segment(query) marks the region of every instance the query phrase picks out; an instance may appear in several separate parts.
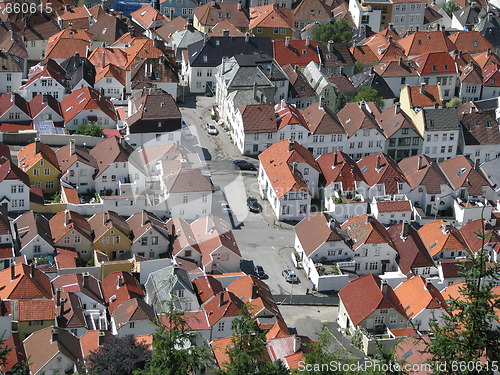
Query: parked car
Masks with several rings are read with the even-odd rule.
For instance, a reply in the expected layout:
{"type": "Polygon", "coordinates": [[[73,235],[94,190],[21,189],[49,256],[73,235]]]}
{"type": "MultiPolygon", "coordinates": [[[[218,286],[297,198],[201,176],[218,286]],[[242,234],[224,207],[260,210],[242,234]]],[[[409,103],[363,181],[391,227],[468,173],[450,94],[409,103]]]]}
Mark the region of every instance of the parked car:
{"type": "Polygon", "coordinates": [[[260,279],[264,279],[266,276],[265,272],[262,266],[256,265],[254,271],[256,275],[256,276],[260,278],[260,279]]]}
{"type": "Polygon", "coordinates": [[[244,160],[233,160],[233,162],[232,162],[235,167],[241,170],[245,170],[256,171],[257,169],[253,163],[248,162],[244,160]]]}
{"type": "Polygon", "coordinates": [[[208,123],[206,129],[207,127],[207,130],[208,134],[213,135],[217,135],[219,133],[217,128],[216,128],[214,124],[212,124],[208,123]]]}
{"type": "Polygon", "coordinates": [[[231,210],[227,202],[225,201],[219,201],[222,211],[225,212],[230,213],[231,211],[231,210]]]}
{"type": "Polygon", "coordinates": [[[248,197],[247,200],[247,204],[249,211],[255,213],[259,213],[262,211],[262,207],[259,203],[257,199],[253,197],[248,197]]]}
{"type": "Polygon", "coordinates": [[[284,276],[286,281],[292,283],[296,283],[298,282],[298,278],[294,271],[289,269],[286,269],[282,271],[282,275],[284,276]]]}
{"type": "Polygon", "coordinates": [[[186,139],[191,139],[195,137],[187,125],[184,120],[182,120],[182,124],[181,135],[186,139]]]}

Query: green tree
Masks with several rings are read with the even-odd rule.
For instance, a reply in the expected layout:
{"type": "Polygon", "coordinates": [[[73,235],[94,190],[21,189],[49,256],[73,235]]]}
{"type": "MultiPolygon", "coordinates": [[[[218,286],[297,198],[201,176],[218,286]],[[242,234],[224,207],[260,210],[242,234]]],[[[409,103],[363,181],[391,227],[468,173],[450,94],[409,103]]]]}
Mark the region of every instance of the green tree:
{"type": "Polygon", "coordinates": [[[271,362],[264,360],[266,348],[265,345],[266,340],[265,333],[259,330],[252,316],[250,305],[246,304],[240,309],[240,317],[233,320],[232,324],[233,336],[231,341],[233,346],[227,349],[229,360],[225,365],[218,373],[221,375],[261,374],[266,375],[286,375],[291,373],[289,371],[281,361],[271,362]]]}
{"type": "Polygon", "coordinates": [[[166,319],[166,325],[160,324],[153,336],[153,347],[152,356],[143,370],[136,371],[133,375],[187,375],[193,373],[197,374],[211,367],[212,365],[212,354],[209,345],[197,345],[196,342],[199,335],[195,332],[190,331],[184,312],[175,311],[173,302],[168,300],[168,311],[164,312],[166,319]]]}
{"type": "Polygon", "coordinates": [[[488,252],[483,248],[487,238],[483,219],[482,230],[475,233],[482,241],[482,249],[476,255],[470,254],[470,263],[461,265],[461,273],[464,279],[464,285],[459,288],[460,298],[452,298],[447,302],[452,315],[443,315],[441,324],[436,321],[431,322],[431,332],[434,336],[433,340],[427,342],[427,352],[432,355],[432,364],[440,363],[448,366],[434,366],[434,374],[441,375],[492,374],[491,369],[466,367],[486,359],[490,365],[500,360],[500,331],[492,329],[492,324],[496,316],[496,309],[500,308],[500,297],[493,294],[492,290],[500,276],[500,270],[497,265],[487,266],[488,252]],[[459,365],[453,367],[454,363],[459,365]]]}
{"type": "Polygon", "coordinates": [[[458,105],[462,103],[461,100],[457,97],[453,97],[451,100],[446,103],[446,107],[451,108],[457,107],[458,105]]]}
{"type": "Polygon", "coordinates": [[[456,3],[453,1],[448,1],[443,5],[442,9],[446,12],[449,17],[452,17],[452,13],[460,9],[460,6],[456,3]]]}
{"type": "Polygon", "coordinates": [[[151,356],[148,346],[137,342],[131,334],[122,338],[113,337],[108,340],[101,346],[90,354],[88,358],[88,369],[92,373],[100,375],[114,375],[118,374],[125,375],[132,375],[135,370],[144,368],[147,361],[151,356]]]}
{"type": "Polygon", "coordinates": [[[359,61],[356,61],[356,62],[354,66],[354,74],[357,74],[363,72],[364,68],[363,64],[359,61]]]}
{"type": "Polygon", "coordinates": [[[370,86],[363,86],[361,89],[353,99],[353,102],[358,102],[362,101],[369,102],[375,102],[378,107],[382,108],[384,104],[382,95],[381,97],[377,90],[370,86]]]}
{"type": "Polygon", "coordinates": [[[340,111],[345,105],[347,103],[347,99],[345,95],[343,93],[339,93],[339,94],[336,101],[335,110],[336,113],[340,111]]]}
{"type": "Polygon", "coordinates": [[[78,126],[75,132],[75,134],[91,136],[98,137],[102,137],[103,133],[103,127],[101,126],[97,123],[92,123],[88,124],[82,124],[78,126]]]}
{"type": "Polygon", "coordinates": [[[313,40],[320,44],[326,44],[330,41],[333,41],[335,43],[342,43],[346,44],[350,46],[353,36],[353,32],[351,27],[348,22],[344,19],[340,19],[332,23],[323,24],[314,28],[312,34],[313,40]]]}

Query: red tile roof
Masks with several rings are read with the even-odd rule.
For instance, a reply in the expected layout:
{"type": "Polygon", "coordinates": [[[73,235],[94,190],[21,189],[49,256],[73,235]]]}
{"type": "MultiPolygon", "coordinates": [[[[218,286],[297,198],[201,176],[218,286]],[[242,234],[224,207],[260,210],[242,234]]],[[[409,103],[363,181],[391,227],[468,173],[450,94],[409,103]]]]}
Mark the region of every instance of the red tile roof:
{"type": "Polygon", "coordinates": [[[60,248],[55,248],[55,259],[56,265],[58,270],[70,268],[75,268],[77,267],[76,262],[76,260],[79,256],[77,252],[73,250],[60,248]]]}
{"type": "Polygon", "coordinates": [[[194,16],[202,26],[214,26],[219,22],[225,19],[229,19],[232,24],[238,28],[248,29],[249,25],[249,19],[248,10],[240,4],[235,3],[217,2],[216,1],[214,7],[211,2],[207,2],[207,3],[194,9],[194,16]]]}
{"type": "Polygon", "coordinates": [[[116,271],[109,274],[101,283],[105,301],[108,305],[108,310],[112,313],[124,302],[134,298],[141,298],[145,295],[137,280],[133,275],[128,272],[120,271],[116,271]]]}
{"type": "Polygon", "coordinates": [[[117,120],[116,112],[113,104],[108,97],[100,95],[99,91],[90,87],[84,87],[79,89],[75,90],[61,101],[61,109],[63,114],[64,122],[68,123],[83,110],[100,110],[113,121],[117,120]]]}
{"type": "Polygon", "coordinates": [[[141,4],[140,8],[130,13],[131,18],[145,29],[147,29],[151,26],[153,22],[162,20],[169,21],[168,17],[165,16],[152,6],[148,4],[141,4]]]}
{"type": "Polygon", "coordinates": [[[86,56],[87,50],[90,46],[90,42],[85,40],[80,39],[66,38],[57,38],[54,42],[47,44],[46,54],[46,58],[51,59],[55,59],[64,60],[77,54],[81,56],[86,56]]]}
{"type": "Polygon", "coordinates": [[[29,178],[27,174],[14,164],[13,164],[11,160],[7,160],[2,164],[0,166],[0,182],[7,180],[18,180],[28,187],[30,186],[29,178]]]}
{"type": "MultiPolygon", "coordinates": [[[[112,65],[116,67],[122,68],[126,66],[128,62],[127,53],[120,48],[100,47],[96,47],[90,54],[88,58],[91,63],[97,68],[103,68],[103,59],[105,66],[112,65]]],[[[97,76],[98,69],[96,69],[96,82],[98,81],[97,76]]]]}
{"type": "Polygon", "coordinates": [[[375,310],[393,308],[404,317],[406,317],[405,311],[392,288],[388,284],[385,294],[382,290],[381,280],[378,275],[368,274],[357,279],[353,280],[338,293],[339,297],[345,308],[354,326],[356,326],[370,316],[375,310]]]}
{"type": "Polygon", "coordinates": [[[441,106],[443,105],[441,90],[439,85],[421,85],[419,86],[409,86],[410,92],[410,102],[412,107],[434,107],[436,103],[441,106]]]}
{"type": "Polygon", "coordinates": [[[307,66],[312,61],[319,65],[320,63],[320,57],[317,44],[313,41],[309,41],[309,46],[306,40],[288,40],[288,48],[286,45],[287,41],[281,40],[273,40],[273,55],[280,66],[283,66],[287,64],[296,65],[303,67],[307,66]]]}
{"type": "Polygon", "coordinates": [[[426,155],[417,155],[405,158],[398,163],[399,167],[404,174],[412,190],[420,186],[425,186],[427,194],[440,194],[442,185],[450,185],[438,166],[426,155]]]}
{"type": "Polygon", "coordinates": [[[488,49],[492,49],[493,45],[481,34],[477,31],[471,31],[460,31],[452,34],[448,37],[455,45],[459,51],[467,52],[471,54],[476,54],[487,51],[488,49]]]}
{"type": "Polygon", "coordinates": [[[493,53],[492,53],[491,50],[484,52],[474,56],[473,58],[475,62],[479,65],[480,68],[483,68],[489,65],[494,62],[498,64],[500,64],[500,57],[493,53]]]}
{"type": "Polygon", "coordinates": [[[400,183],[408,183],[403,173],[395,161],[388,155],[381,153],[376,153],[365,157],[359,160],[357,164],[365,179],[369,186],[372,187],[377,184],[385,184],[385,194],[396,194],[399,192],[398,185],[400,183]]]}
{"type": "Polygon", "coordinates": [[[437,75],[450,74],[457,73],[456,65],[452,57],[446,52],[432,52],[430,53],[425,53],[414,59],[418,67],[418,71],[421,76],[426,75],[437,75]]]}
{"type": "Polygon", "coordinates": [[[18,321],[22,322],[33,321],[49,321],[55,319],[54,312],[54,300],[50,299],[40,299],[20,299],[18,302],[18,321]]]}
{"type": "Polygon", "coordinates": [[[349,219],[340,226],[354,242],[353,245],[353,250],[364,244],[388,244],[395,249],[396,249],[386,228],[377,220],[373,217],[364,214],[349,219]]]}
{"type": "Polygon", "coordinates": [[[223,20],[219,22],[214,26],[211,28],[211,32],[208,34],[210,37],[215,36],[223,36],[223,33],[226,29],[229,33],[228,37],[229,36],[245,36],[245,33],[241,31],[235,26],[231,23],[231,21],[227,19],[223,19],[223,20]]]}
{"type": "Polygon", "coordinates": [[[226,291],[217,294],[210,299],[203,307],[208,317],[209,322],[212,327],[223,317],[236,317],[240,315],[240,310],[243,305],[243,303],[237,296],[230,292],[226,291]]]}
{"type": "Polygon", "coordinates": [[[442,251],[455,251],[460,250],[464,251],[464,255],[466,255],[467,246],[461,234],[453,225],[449,224],[444,220],[438,220],[427,223],[418,230],[419,234],[427,248],[430,254],[434,257],[442,251]]]}
{"type": "Polygon", "coordinates": [[[153,324],[156,320],[156,316],[152,306],[148,304],[141,299],[136,298],[132,298],[125,301],[115,308],[111,315],[115,319],[116,328],[119,329],[129,322],[138,321],[149,321],[153,324]]]}
{"type": "Polygon", "coordinates": [[[201,276],[193,280],[192,282],[196,291],[199,300],[201,304],[205,303],[208,300],[215,295],[223,291],[224,289],[220,281],[209,275],[201,276]]]}
{"type": "Polygon", "coordinates": [[[34,130],[34,126],[33,123],[27,124],[29,125],[17,124],[3,123],[1,124],[0,125],[0,132],[5,133],[16,133],[34,130]]]}
{"type": "Polygon", "coordinates": [[[494,62],[493,62],[488,65],[485,66],[482,71],[484,85],[490,87],[499,87],[500,85],[500,64],[498,64],[494,62]]]}
{"type": "Polygon", "coordinates": [[[375,129],[382,134],[383,132],[374,117],[380,115],[380,110],[374,102],[362,102],[358,103],[354,102],[355,103],[348,103],[337,113],[337,117],[347,133],[348,137],[352,137],[359,129],[375,129]]]}
{"type": "Polygon", "coordinates": [[[335,182],[341,182],[343,191],[352,191],[356,190],[356,184],[362,181],[365,181],[364,177],[355,161],[347,154],[341,151],[333,151],[333,152],[321,155],[316,160],[325,179],[325,188],[335,182]]]}
{"type": "Polygon", "coordinates": [[[77,212],[69,210],[65,210],[58,213],[52,217],[49,221],[52,237],[55,243],[58,242],[65,236],[69,233],[73,233],[74,230],[79,234],[91,241],[93,240],[92,235],[92,230],[90,225],[86,219],[82,215],[77,212]]]}
{"type": "Polygon", "coordinates": [[[258,104],[254,105],[247,105],[238,107],[242,117],[243,123],[244,132],[247,134],[252,133],[271,132],[275,132],[277,128],[275,112],[273,106],[268,104],[258,104]]]}
{"type": "Polygon", "coordinates": [[[453,43],[447,36],[445,32],[441,31],[416,31],[398,41],[400,45],[404,48],[406,55],[410,56],[414,56],[432,52],[450,52],[457,49],[453,43]]]}
{"type": "Polygon", "coordinates": [[[228,351],[234,347],[233,341],[233,337],[227,337],[213,340],[210,344],[212,350],[214,354],[215,359],[220,369],[223,370],[227,369],[227,365],[229,364],[230,359],[228,351]]]}
{"type": "Polygon", "coordinates": [[[125,86],[126,82],[124,81],[126,80],[125,76],[126,74],[124,70],[116,66],[111,64],[107,64],[104,68],[97,67],[96,70],[96,74],[95,81],[96,83],[100,81],[102,79],[107,77],[111,78],[115,78],[121,85],[125,86]]]}
{"type": "Polygon", "coordinates": [[[24,172],[31,167],[41,159],[51,164],[56,169],[60,170],[59,164],[57,160],[55,152],[47,145],[38,141],[27,145],[20,150],[18,154],[18,160],[19,166],[24,172]]]}
{"type": "Polygon", "coordinates": [[[340,123],[338,117],[327,107],[322,107],[317,103],[313,103],[304,109],[300,110],[306,122],[306,123],[310,133],[316,135],[326,134],[324,135],[341,134],[345,134],[345,131],[343,127],[340,123]]]}
{"type": "Polygon", "coordinates": [[[448,307],[442,295],[436,287],[431,282],[427,283],[425,279],[421,276],[415,276],[404,281],[395,288],[394,291],[409,318],[413,318],[424,310],[427,309],[441,309],[441,311],[436,313],[436,316],[440,316],[448,307]]]}
{"type": "Polygon", "coordinates": [[[335,246],[335,243],[347,241],[347,235],[340,227],[336,221],[331,221],[330,216],[324,213],[316,213],[308,216],[300,221],[294,228],[294,230],[296,237],[300,242],[305,254],[309,257],[321,246],[326,243],[330,243],[330,246],[335,246]]]}
{"type": "Polygon", "coordinates": [[[295,28],[294,23],[294,11],[274,4],[269,4],[250,8],[250,29],[257,27],[263,27],[276,28],[274,27],[293,29],[295,28]]]}
{"type": "Polygon", "coordinates": [[[316,162],[311,152],[295,141],[284,140],[275,143],[260,154],[259,155],[261,166],[265,171],[278,198],[280,198],[290,191],[302,191],[309,192],[309,189],[302,176],[298,171],[293,171],[292,165],[294,162],[301,163],[306,163],[313,168],[319,171],[319,167],[316,162]]]}
{"type": "Polygon", "coordinates": [[[296,125],[301,126],[307,130],[309,130],[306,121],[301,112],[298,108],[287,103],[283,102],[280,104],[276,104],[275,109],[275,118],[278,124],[278,130],[282,129],[288,125],[296,125]]]}
{"type": "Polygon", "coordinates": [[[33,266],[29,266],[23,263],[19,263],[15,265],[0,271],[0,285],[4,286],[4,288],[0,290],[0,299],[14,299],[37,298],[44,298],[51,299],[52,297],[50,282],[49,277],[44,273],[33,266]],[[12,279],[12,272],[14,275],[14,279],[12,279]]]}
{"type": "Polygon", "coordinates": [[[6,373],[16,365],[22,365],[23,362],[26,361],[26,356],[22,342],[17,335],[10,334],[7,338],[4,339],[4,349],[9,349],[5,358],[5,363],[2,363],[1,368],[2,372],[6,373]]]}
{"type": "Polygon", "coordinates": [[[476,253],[483,248],[487,248],[492,250],[499,254],[500,252],[500,236],[498,230],[494,229],[489,223],[485,222],[481,219],[477,219],[464,225],[460,228],[460,232],[470,250],[474,253],[476,253]],[[481,235],[484,233],[485,237],[483,246],[483,239],[481,235]]]}
{"type": "Polygon", "coordinates": [[[86,357],[90,355],[90,353],[96,350],[108,340],[114,336],[109,331],[105,330],[88,330],[80,339],[80,344],[82,353],[82,357],[86,357]]]}
{"type": "Polygon", "coordinates": [[[376,202],[377,207],[379,213],[402,212],[411,212],[411,205],[410,201],[406,200],[402,200],[404,201],[380,201],[376,202]]]}
{"type": "Polygon", "coordinates": [[[471,161],[466,156],[461,155],[450,159],[448,159],[439,164],[441,170],[448,180],[452,187],[455,191],[462,187],[467,188],[469,195],[478,196],[483,196],[483,187],[490,185],[480,171],[475,169],[474,168],[471,161]]]}

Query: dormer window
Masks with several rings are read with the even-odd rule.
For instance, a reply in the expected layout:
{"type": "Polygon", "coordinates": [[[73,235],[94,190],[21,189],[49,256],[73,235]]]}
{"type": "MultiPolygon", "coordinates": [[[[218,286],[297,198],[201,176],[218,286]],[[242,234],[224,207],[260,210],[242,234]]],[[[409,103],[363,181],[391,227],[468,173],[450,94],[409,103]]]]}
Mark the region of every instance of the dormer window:
{"type": "Polygon", "coordinates": [[[476,40],[473,40],[472,43],[474,48],[478,48],[478,44],[476,40]]]}
{"type": "Polygon", "coordinates": [[[305,49],[303,49],[302,53],[303,55],[307,55],[307,50],[305,49]]]}
{"type": "Polygon", "coordinates": [[[445,64],[444,66],[444,70],[448,70],[449,69],[448,65],[445,64]]]}
{"type": "Polygon", "coordinates": [[[315,16],[315,10],[311,9],[310,11],[310,15],[313,16],[315,16]]]}
{"type": "Polygon", "coordinates": [[[223,13],[222,12],[218,12],[218,18],[222,18],[223,17],[223,13]]]}
{"type": "Polygon", "coordinates": [[[491,78],[490,81],[491,84],[495,84],[495,79],[493,78],[491,78]]]}
{"type": "Polygon", "coordinates": [[[437,71],[437,66],[435,65],[433,65],[432,68],[433,71],[437,71]]]}

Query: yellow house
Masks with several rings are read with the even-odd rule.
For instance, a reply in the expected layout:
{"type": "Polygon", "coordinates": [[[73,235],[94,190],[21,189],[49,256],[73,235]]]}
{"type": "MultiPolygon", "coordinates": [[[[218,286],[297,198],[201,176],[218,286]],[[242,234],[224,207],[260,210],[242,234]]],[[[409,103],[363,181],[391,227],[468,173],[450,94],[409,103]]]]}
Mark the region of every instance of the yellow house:
{"type": "Polygon", "coordinates": [[[39,187],[43,189],[44,194],[53,194],[61,189],[59,180],[61,172],[55,153],[50,147],[37,140],[35,142],[28,145],[19,151],[18,156],[18,165],[29,177],[31,186],[39,187]]]}
{"type": "Polygon", "coordinates": [[[424,111],[421,109],[429,109],[443,106],[442,92],[440,85],[427,85],[423,83],[419,86],[409,86],[407,85],[400,90],[400,105],[401,109],[413,122],[420,136],[423,137],[425,130],[425,124],[424,111]]]}
{"type": "Polygon", "coordinates": [[[124,254],[130,252],[132,233],[127,222],[123,218],[113,211],[106,211],[96,213],[89,219],[89,223],[94,233],[93,247],[94,251],[99,251],[107,255],[110,260],[121,259],[124,254]]]}
{"type": "Polygon", "coordinates": [[[257,37],[268,37],[273,40],[278,39],[284,39],[293,36],[294,22],[294,14],[292,9],[283,8],[273,4],[272,4],[250,8],[250,32],[257,37]]]}
{"type": "Polygon", "coordinates": [[[10,305],[17,304],[15,312],[12,317],[12,329],[13,333],[17,333],[20,340],[23,340],[35,331],[54,325],[55,320],[54,313],[54,301],[51,299],[39,298],[41,299],[26,299],[12,300],[10,305]]]}

